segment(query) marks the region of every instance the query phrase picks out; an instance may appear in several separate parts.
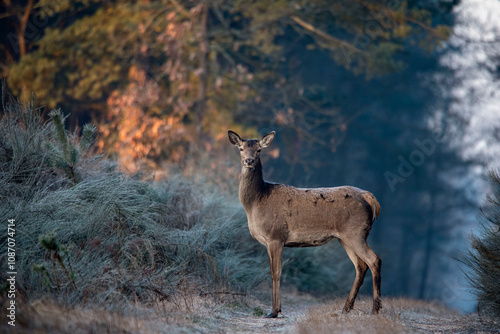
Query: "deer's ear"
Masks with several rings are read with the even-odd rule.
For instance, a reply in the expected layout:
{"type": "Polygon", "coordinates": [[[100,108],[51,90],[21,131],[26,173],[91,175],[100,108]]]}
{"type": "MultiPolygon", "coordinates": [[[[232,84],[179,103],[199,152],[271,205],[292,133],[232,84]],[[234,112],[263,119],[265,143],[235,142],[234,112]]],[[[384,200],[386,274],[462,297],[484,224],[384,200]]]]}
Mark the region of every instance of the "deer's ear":
{"type": "Polygon", "coordinates": [[[236,146],[241,146],[242,142],[243,142],[239,135],[234,132],[235,131],[229,130],[228,131],[228,136],[230,143],[236,146]]]}
{"type": "Polygon", "coordinates": [[[273,131],[272,132],[266,135],[259,141],[259,145],[263,148],[265,148],[269,146],[273,141],[275,137],[276,133],[277,132],[273,131]]]}

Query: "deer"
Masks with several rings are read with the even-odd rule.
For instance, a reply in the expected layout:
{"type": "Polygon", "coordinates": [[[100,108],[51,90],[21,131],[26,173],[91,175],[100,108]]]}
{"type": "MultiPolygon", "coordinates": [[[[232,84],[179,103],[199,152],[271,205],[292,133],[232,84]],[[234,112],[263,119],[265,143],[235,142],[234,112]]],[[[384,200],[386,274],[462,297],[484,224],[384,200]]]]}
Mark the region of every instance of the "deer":
{"type": "Polygon", "coordinates": [[[249,231],[252,237],[266,247],[269,258],[272,283],[272,311],[265,318],[277,318],[281,311],[280,279],[281,280],[284,247],[314,247],[323,245],[332,240],[337,239],[354,265],[356,272],[354,283],[341,313],[346,314],[353,310],[354,303],[368,268],[372,272],[373,290],[373,303],[372,314],[378,314],[382,306],[380,294],[381,278],[381,259],[369,246],[366,240],[373,224],[380,214],[381,207],[374,195],[367,191],[351,186],[320,188],[298,188],[288,185],[268,182],[263,179],[263,169],[260,157],[261,150],[271,145],[277,133],[273,131],[259,139],[243,139],[232,130],[228,130],[228,136],[231,144],[239,148],[241,160],[241,170],[238,195],[247,216],[249,231]]]}

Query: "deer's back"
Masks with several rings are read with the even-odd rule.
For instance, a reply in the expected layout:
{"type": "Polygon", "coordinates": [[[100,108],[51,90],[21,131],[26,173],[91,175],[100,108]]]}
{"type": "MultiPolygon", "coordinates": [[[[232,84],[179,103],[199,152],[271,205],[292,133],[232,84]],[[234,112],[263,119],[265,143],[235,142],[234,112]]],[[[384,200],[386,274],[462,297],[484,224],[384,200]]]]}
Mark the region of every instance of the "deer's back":
{"type": "Polygon", "coordinates": [[[249,220],[249,229],[252,234],[259,242],[266,244],[270,239],[283,241],[285,246],[296,247],[316,246],[326,243],[332,239],[350,235],[368,232],[371,227],[373,213],[372,209],[363,197],[364,190],[355,187],[347,186],[328,188],[312,188],[306,189],[277,184],[268,184],[269,188],[267,194],[247,212],[249,220]]]}

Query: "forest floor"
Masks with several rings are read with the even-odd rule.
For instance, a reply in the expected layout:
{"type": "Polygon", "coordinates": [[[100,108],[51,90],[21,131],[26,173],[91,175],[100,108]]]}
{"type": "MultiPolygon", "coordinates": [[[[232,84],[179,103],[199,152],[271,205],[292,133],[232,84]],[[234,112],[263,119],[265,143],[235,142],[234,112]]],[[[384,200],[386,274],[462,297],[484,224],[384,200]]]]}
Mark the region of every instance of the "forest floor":
{"type": "Polygon", "coordinates": [[[354,309],[347,315],[340,314],[344,300],[322,301],[308,295],[285,292],[283,298],[283,314],[276,319],[266,319],[264,310],[268,310],[267,305],[253,297],[226,297],[223,303],[220,298],[197,297],[151,307],[133,307],[131,311],[113,313],[94,309],[63,308],[48,301],[38,301],[30,304],[29,309],[19,315],[16,327],[0,325],[0,331],[8,333],[151,333],[263,333],[318,334],[329,333],[500,333],[500,323],[486,320],[475,314],[463,315],[431,303],[401,298],[384,298],[383,308],[378,316],[371,315],[371,299],[367,296],[359,296],[354,309]]]}

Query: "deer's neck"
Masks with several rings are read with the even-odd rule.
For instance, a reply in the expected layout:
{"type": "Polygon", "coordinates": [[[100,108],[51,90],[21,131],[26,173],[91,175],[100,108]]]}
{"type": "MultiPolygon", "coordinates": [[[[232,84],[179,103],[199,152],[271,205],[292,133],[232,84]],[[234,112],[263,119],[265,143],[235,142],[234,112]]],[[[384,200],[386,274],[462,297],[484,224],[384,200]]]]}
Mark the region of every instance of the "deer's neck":
{"type": "Polygon", "coordinates": [[[249,209],[257,202],[267,193],[267,184],[263,178],[262,165],[259,160],[255,167],[251,169],[246,167],[242,166],[241,178],[239,188],[239,197],[241,202],[245,209],[249,209]]]}

